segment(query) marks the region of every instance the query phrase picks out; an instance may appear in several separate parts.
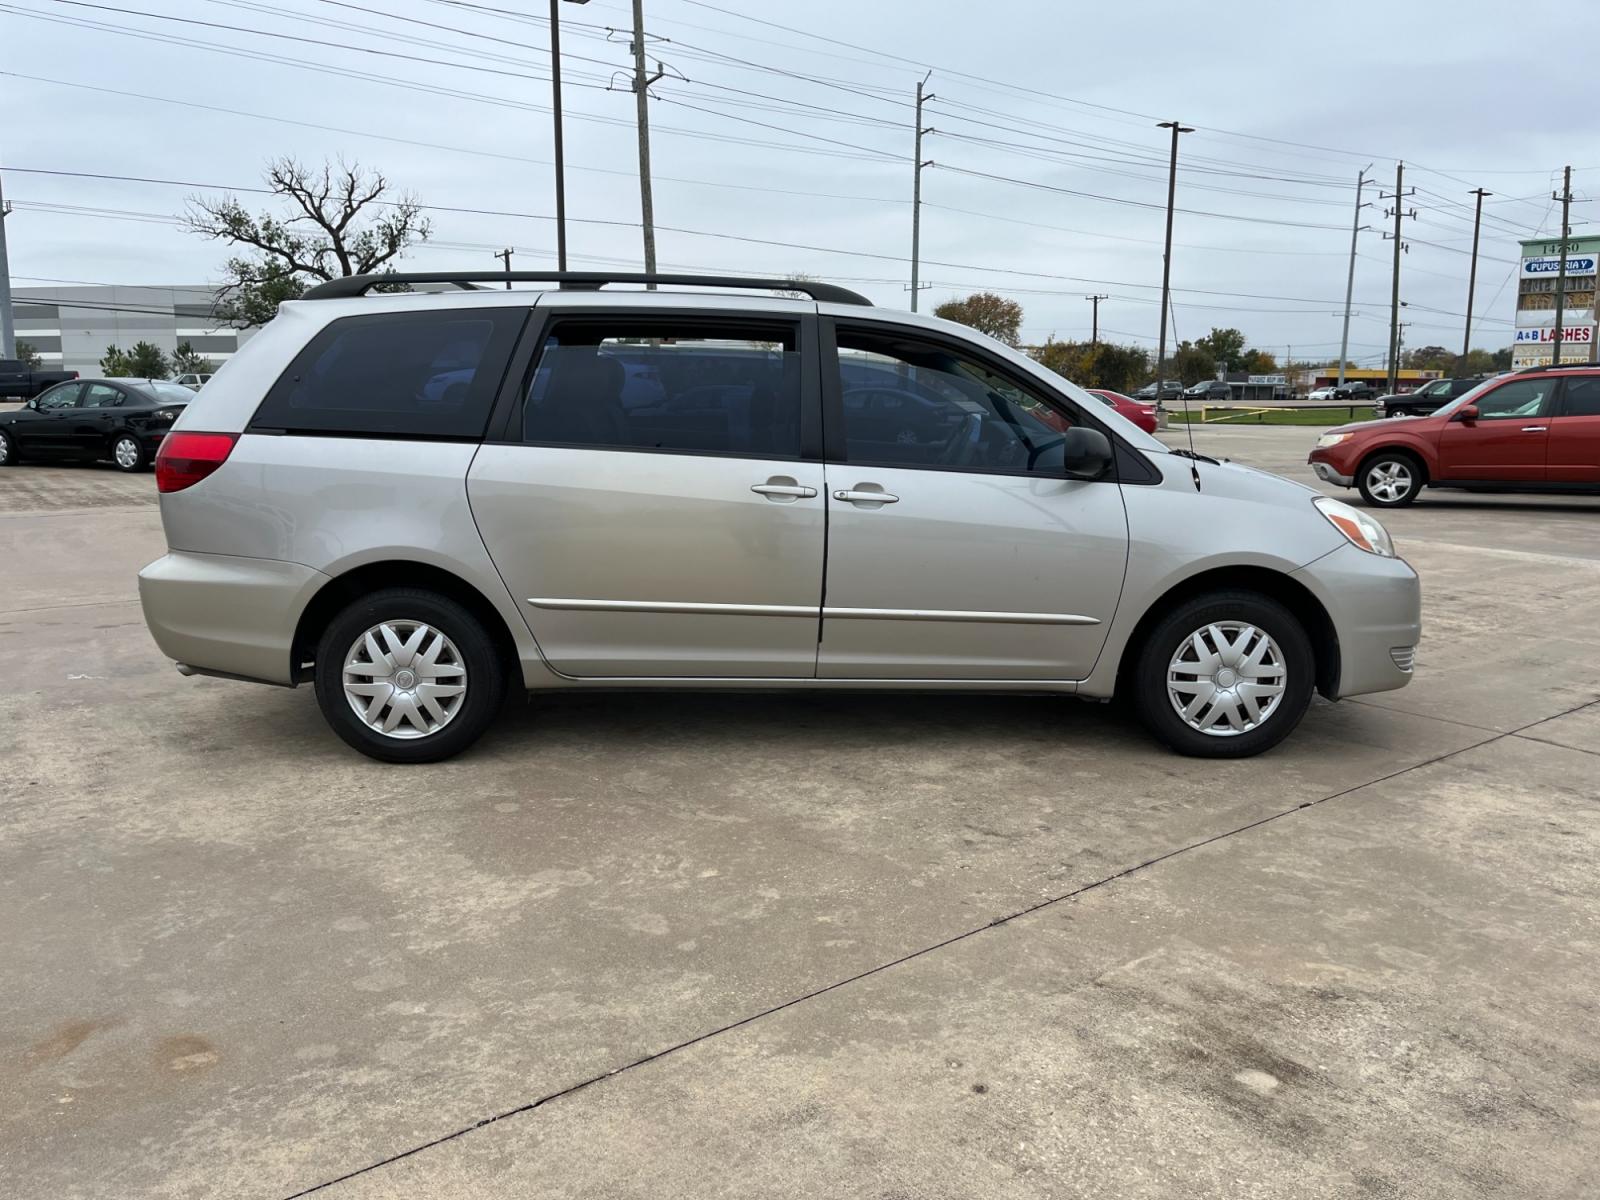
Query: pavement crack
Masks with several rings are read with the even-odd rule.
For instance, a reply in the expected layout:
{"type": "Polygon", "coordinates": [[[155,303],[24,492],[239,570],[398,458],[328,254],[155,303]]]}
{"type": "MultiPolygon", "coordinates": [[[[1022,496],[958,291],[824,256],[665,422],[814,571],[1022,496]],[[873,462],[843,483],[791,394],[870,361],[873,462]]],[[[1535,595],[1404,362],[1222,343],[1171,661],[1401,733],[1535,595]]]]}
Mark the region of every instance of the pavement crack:
{"type": "Polygon", "coordinates": [[[604,1071],[523,1104],[486,1117],[353,1170],[289,1194],[283,1200],[298,1200],[461,1138],[477,1130],[536,1110],[544,1105],[575,1094],[594,1085],[652,1063],[892,969],[927,956],[1053,906],[1065,903],[1168,861],[1274,823],[1282,819],[1518,735],[1538,725],[1588,708],[1600,701],[1586,701],[1570,709],[1442,753],[1388,773],[1175,848],[1085,884],[1018,909],[866,969],[604,1071]]]}

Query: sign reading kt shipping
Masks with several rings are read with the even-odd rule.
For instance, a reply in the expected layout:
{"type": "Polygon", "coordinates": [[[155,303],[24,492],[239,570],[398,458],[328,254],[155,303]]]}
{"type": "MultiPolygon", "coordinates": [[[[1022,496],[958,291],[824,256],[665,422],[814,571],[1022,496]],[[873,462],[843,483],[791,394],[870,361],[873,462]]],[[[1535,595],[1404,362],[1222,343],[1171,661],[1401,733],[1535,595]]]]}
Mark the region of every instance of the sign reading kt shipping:
{"type": "MultiPolygon", "coordinates": [[[[1554,328],[1526,328],[1516,330],[1515,343],[1552,343],[1554,339],[1554,328]]],[[[1586,344],[1593,341],[1595,327],[1591,325],[1564,327],[1562,334],[1562,343],[1573,343],[1586,344]]]]}

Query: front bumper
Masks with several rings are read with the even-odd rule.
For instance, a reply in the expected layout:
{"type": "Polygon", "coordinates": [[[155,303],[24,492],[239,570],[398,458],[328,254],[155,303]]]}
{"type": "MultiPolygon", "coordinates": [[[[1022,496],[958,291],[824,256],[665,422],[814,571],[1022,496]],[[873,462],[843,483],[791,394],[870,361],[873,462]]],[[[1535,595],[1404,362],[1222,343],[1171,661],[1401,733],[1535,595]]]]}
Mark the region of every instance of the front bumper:
{"type": "Polygon", "coordinates": [[[1421,594],[1419,577],[1403,559],[1379,557],[1347,544],[1293,573],[1293,577],[1307,586],[1321,602],[1332,621],[1339,646],[1340,671],[1333,699],[1401,688],[1411,682],[1414,652],[1421,638],[1421,594]]]}
{"type": "Polygon", "coordinates": [[[1324,482],[1348,488],[1352,486],[1354,482],[1353,476],[1341,474],[1329,463],[1312,458],[1308,460],[1318,478],[1324,482]]]}
{"type": "Polygon", "coordinates": [[[296,682],[291,648],[299,618],[328,576],[307,567],[282,561],[180,551],[172,551],[146,566],[139,574],[140,600],[147,625],[162,653],[199,672],[290,686],[296,682]]]}

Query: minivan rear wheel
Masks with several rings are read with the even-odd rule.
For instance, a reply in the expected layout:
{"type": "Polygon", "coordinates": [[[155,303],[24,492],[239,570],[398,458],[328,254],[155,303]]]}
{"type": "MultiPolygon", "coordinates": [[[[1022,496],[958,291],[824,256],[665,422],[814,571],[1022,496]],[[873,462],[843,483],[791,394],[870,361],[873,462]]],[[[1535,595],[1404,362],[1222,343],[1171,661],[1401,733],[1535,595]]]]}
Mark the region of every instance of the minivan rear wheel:
{"type": "Polygon", "coordinates": [[[462,751],[478,739],[495,717],[504,691],[504,669],[493,640],[478,619],[455,600],[430,590],[395,587],[379,590],[348,605],[329,624],[316,646],[315,689],[323,714],[338,735],[355,749],[382,761],[412,763],[440,761],[462,751]]]}
{"type": "Polygon", "coordinates": [[[1248,757],[1274,747],[1298,725],[1310,703],[1315,677],[1315,656],[1304,628],[1285,607],[1266,595],[1245,591],[1218,591],[1183,602],[1159,622],[1142,646],[1135,674],[1135,704],[1144,723],[1156,737],[1181,754],[1204,757],[1248,757]]]}

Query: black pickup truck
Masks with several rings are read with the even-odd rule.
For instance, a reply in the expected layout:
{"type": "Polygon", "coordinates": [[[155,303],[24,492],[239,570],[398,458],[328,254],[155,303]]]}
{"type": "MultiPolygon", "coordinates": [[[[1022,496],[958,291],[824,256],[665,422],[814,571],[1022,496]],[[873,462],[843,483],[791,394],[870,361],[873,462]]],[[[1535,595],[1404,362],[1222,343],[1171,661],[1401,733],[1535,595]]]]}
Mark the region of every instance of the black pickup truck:
{"type": "Polygon", "coordinates": [[[31,369],[24,361],[15,359],[0,359],[0,400],[25,400],[34,397],[53,385],[79,378],[77,371],[47,371],[31,369]]]}

